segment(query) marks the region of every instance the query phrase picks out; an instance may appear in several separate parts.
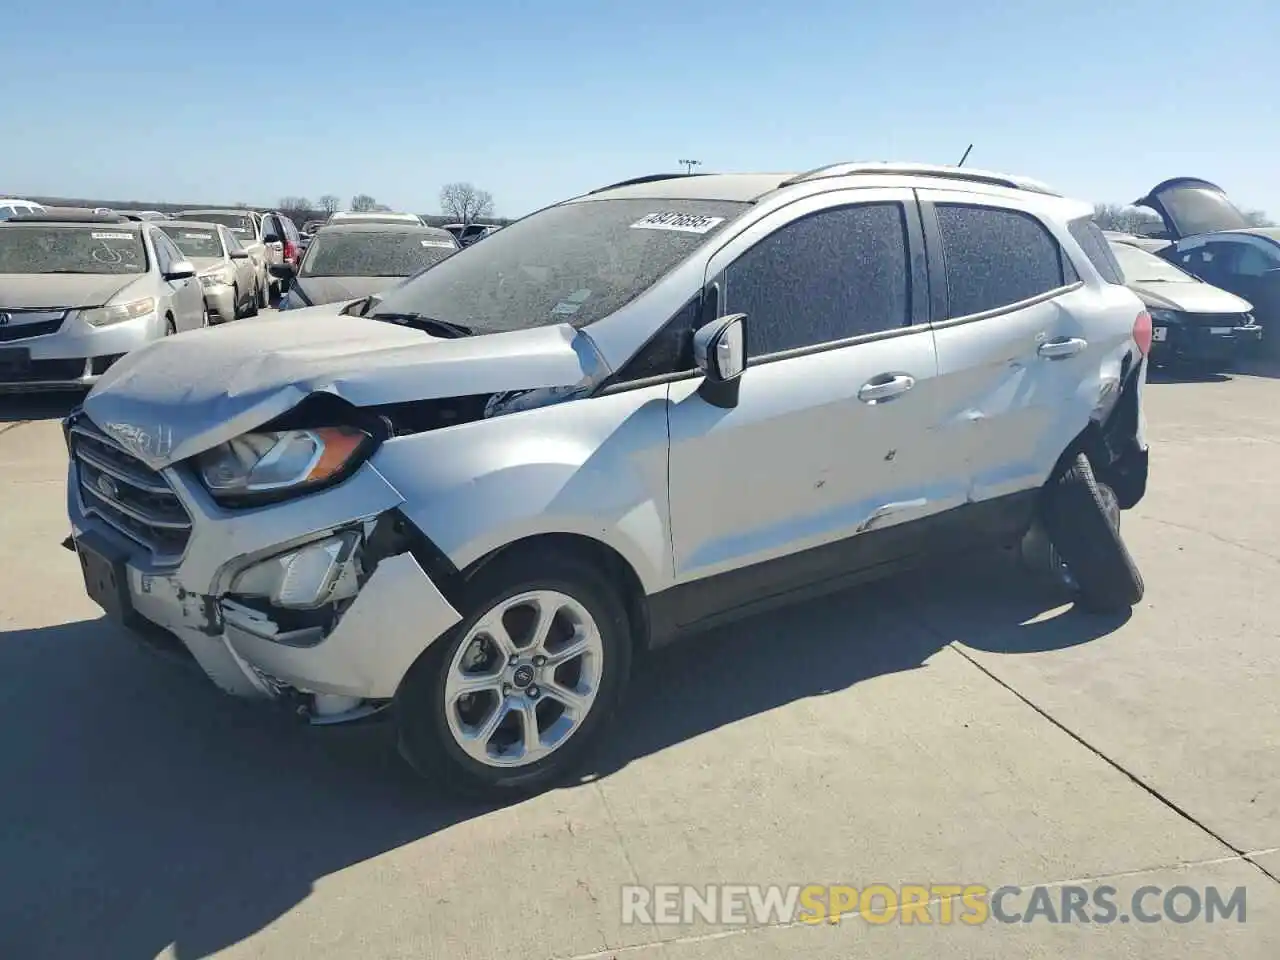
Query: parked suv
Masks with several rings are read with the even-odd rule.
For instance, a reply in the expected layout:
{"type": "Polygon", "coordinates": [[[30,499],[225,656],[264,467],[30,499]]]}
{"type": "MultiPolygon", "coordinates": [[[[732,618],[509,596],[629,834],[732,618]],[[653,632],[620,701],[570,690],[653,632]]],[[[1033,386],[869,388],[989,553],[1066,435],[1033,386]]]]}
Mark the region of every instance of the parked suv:
{"type": "Polygon", "coordinates": [[[321,723],[355,719],[390,706],[402,753],[421,773],[458,788],[510,795],[539,789],[568,775],[602,733],[626,686],[633,654],[716,624],[955,552],[1045,533],[1085,607],[1112,611],[1140,601],[1144,585],[1119,535],[1119,513],[1142,498],[1148,473],[1141,404],[1151,321],[1122,278],[1088,206],[1029,181],[957,168],[843,164],[802,174],[658,176],[617,184],[534,213],[385,292],[362,317],[336,305],[177,338],[119,363],[68,419],[70,525],[90,596],[116,618],[164,626],[228,693],[290,703],[321,723]]]}

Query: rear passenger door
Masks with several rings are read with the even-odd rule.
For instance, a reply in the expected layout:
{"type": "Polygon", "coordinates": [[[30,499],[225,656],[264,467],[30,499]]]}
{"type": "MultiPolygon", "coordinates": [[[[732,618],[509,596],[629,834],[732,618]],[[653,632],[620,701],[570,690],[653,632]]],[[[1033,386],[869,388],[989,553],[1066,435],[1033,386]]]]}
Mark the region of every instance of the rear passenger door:
{"type": "Polygon", "coordinates": [[[954,504],[963,495],[965,477],[940,477],[933,459],[936,357],[923,299],[924,268],[918,218],[910,190],[864,189],[804,198],[777,211],[726,241],[710,260],[706,280],[719,315],[745,313],[748,364],[742,376],[737,407],[726,410],[710,405],[697,394],[701,377],[674,382],[670,394],[670,501],[675,570],[680,581],[707,580],[714,606],[764,598],[908,551],[880,537],[863,541],[861,531],[902,526],[954,504]]]}
{"type": "Polygon", "coordinates": [[[1098,378],[1099,352],[1111,345],[1094,341],[1088,318],[1089,295],[1051,228],[1031,212],[992,198],[958,192],[918,190],[929,256],[934,327],[939,367],[939,393],[943,406],[939,441],[944,461],[964,460],[970,476],[970,498],[976,502],[1038,488],[1064,448],[1087,422],[1092,403],[1081,386],[1098,378]]]}

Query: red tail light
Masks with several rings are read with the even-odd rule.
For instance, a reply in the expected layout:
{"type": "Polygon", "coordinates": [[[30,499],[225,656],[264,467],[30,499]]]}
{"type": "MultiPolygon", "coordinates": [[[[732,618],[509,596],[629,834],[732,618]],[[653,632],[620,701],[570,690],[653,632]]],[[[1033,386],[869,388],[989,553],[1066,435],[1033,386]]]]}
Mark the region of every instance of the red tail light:
{"type": "Polygon", "coordinates": [[[298,257],[299,251],[298,246],[291,241],[284,241],[283,258],[287,261],[296,261],[298,257]]]}
{"type": "Polygon", "coordinates": [[[1149,354],[1153,338],[1152,319],[1148,311],[1144,310],[1138,314],[1134,323],[1132,335],[1142,356],[1149,354]]]}

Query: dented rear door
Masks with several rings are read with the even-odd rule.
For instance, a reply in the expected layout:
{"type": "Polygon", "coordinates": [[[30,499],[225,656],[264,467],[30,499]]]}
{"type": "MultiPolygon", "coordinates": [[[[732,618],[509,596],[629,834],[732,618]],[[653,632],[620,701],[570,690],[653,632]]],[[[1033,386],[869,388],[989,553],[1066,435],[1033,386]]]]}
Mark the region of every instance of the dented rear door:
{"type": "Polygon", "coordinates": [[[945,408],[940,419],[939,455],[955,469],[957,460],[969,474],[969,499],[979,501],[1027,490],[1041,484],[1062,450],[1087,422],[1093,404],[1086,396],[1090,365],[1097,371],[1102,344],[1087,326],[1088,290],[1082,290],[1050,227],[1026,210],[986,204],[974,194],[919,190],[929,256],[940,395],[945,408]]]}

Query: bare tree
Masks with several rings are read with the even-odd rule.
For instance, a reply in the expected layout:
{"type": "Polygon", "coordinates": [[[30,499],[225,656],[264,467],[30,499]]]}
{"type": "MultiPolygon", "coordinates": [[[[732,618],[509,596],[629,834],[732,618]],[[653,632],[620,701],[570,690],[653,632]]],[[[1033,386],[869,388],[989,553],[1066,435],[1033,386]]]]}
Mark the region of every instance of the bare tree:
{"type": "Polygon", "coordinates": [[[1258,210],[1245,210],[1243,213],[1246,220],[1254,227],[1269,227],[1276,226],[1275,222],[1268,217],[1264,211],[1258,210]]]}
{"type": "Polygon", "coordinates": [[[277,209],[296,222],[306,219],[314,209],[309,199],[299,196],[287,196],[279,198],[277,209]]]}
{"type": "Polygon", "coordinates": [[[353,212],[371,212],[377,205],[377,201],[371,196],[367,194],[360,194],[353,196],[349,208],[353,212]]]}
{"type": "Polygon", "coordinates": [[[1162,227],[1161,219],[1152,212],[1136,207],[1111,204],[1096,204],[1094,214],[1095,221],[1104,230],[1135,234],[1149,233],[1162,227]]]}
{"type": "Polygon", "coordinates": [[[318,199],[319,209],[326,214],[331,214],[337,211],[340,207],[340,198],[335,195],[329,194],[325,194],[318,199]]]}
{"type": "Polygon", "coordinates": [[[494,207],[492,195],[487,191],[479,189],[469,182],[456,182],[445,185],[441,190],[439,198],[442,212],[455,221],[465,224],[471,223],[481,218],[492,216],[494,207]]]}

